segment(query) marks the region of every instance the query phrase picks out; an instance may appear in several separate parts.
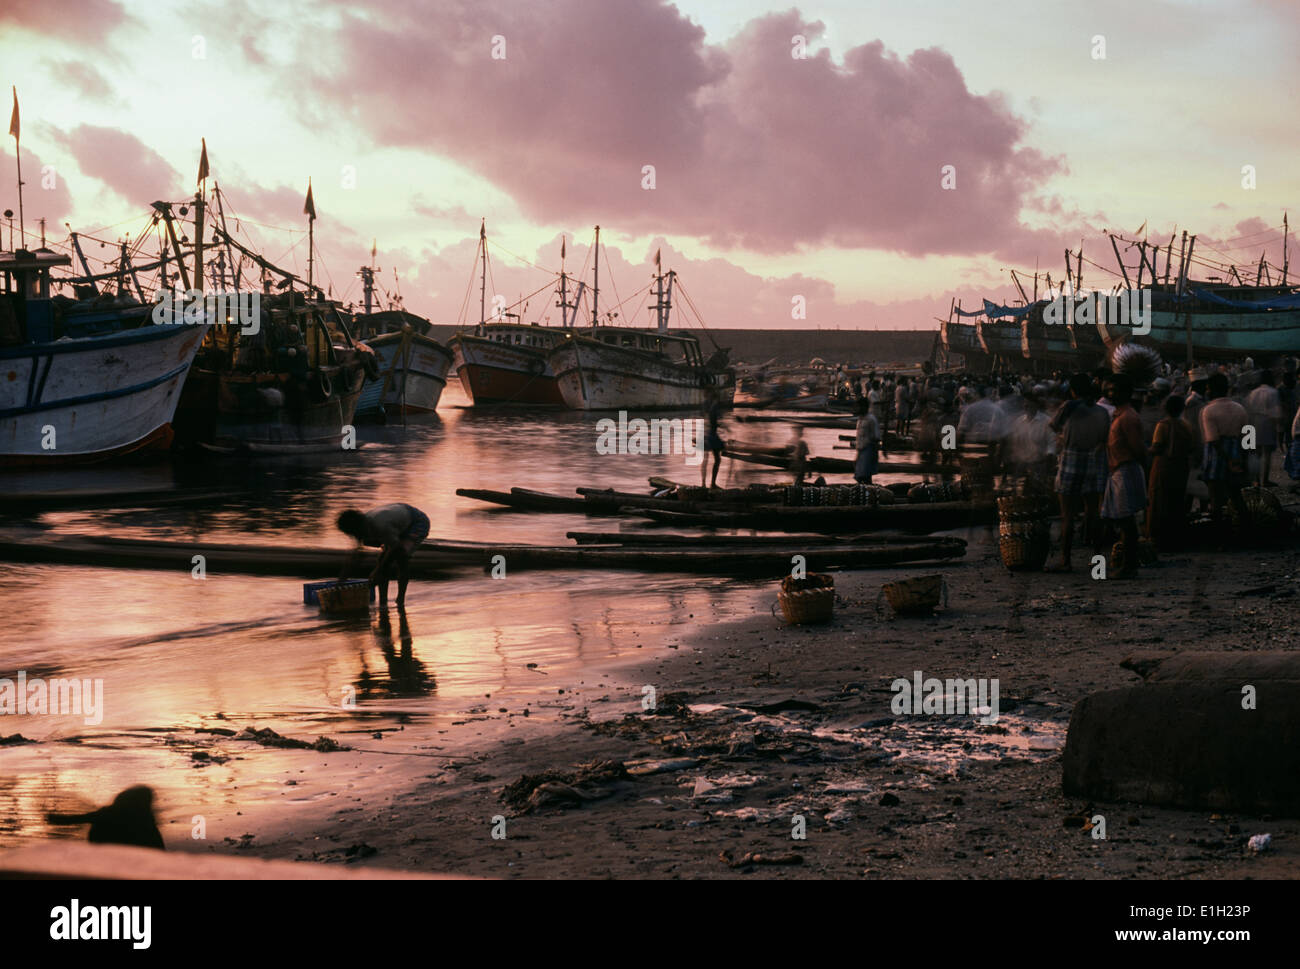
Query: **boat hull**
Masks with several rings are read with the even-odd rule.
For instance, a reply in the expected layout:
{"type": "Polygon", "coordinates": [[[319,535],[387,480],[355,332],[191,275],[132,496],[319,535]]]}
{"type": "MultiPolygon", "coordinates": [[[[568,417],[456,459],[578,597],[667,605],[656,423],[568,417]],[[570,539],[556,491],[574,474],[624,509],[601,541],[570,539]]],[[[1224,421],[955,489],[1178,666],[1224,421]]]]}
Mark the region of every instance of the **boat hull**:
{"type": "Polygon", "coordinates": [[[165,447],[171,440],[171,423],[182,393],[182,386],[208,325],[151,326],[103,336],[0,349],[0,467],[95,462],[152,447],[165,447]]]}
{"type": "Polygon", "coordinates": [[[465,392],[475,404],[499,406],[512,405],[563,408],[565,404],[545,349],[507,344],[480,337],[462,334],[452,338],[449,345],[454,357],[454,368],[465,392]]]}
{"type": "Polygon", "coordinates": [[[1282,310],[1227,312],[1174,311],[1153,309],[1151,313],[1151,330],[1149,334],[1136,335],[1132,326],[1120,326],[1099,322],[1096,329],[1107,345],[1128,339],[1153,346],[1169,359],[1181,359],[1187,352],[1190,313],[1191,349],[1194,360],[1237,359],[1248,355],[1267,358],[1277,355],[1292,354],[1300,347],[1300,310],[1282,310]]]}
{"type": "Polygon", "coordinates": [[[551,354],[551,363],[566,405],[575,410],[602,410],[703,408],[711,395],[720,391],[728,403],[734,390],[734,378],[731,374],[710,372],[701,367],[675,364],[654,355],[575,336],[556,347],[551,354]]]}
{"type": "Polygon", "coordinates": [[[364,341],[375,351],[379,365],[379,376],[365,381],[355,415],[361,417],[406,413],[413,414],[434,412],[447,382],[447,375],[453,361],[452,353],[432,338],[420,335],[405,336],[401,333],[388,333],[364,341]]]}

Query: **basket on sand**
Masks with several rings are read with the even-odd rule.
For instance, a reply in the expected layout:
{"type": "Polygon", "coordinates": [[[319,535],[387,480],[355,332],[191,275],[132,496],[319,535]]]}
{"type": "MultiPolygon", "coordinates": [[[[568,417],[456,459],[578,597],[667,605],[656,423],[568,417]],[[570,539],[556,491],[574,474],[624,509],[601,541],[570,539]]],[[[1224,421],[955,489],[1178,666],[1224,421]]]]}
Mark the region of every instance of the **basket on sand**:
{"type": "MultiPolygon", "coordinates": [[[[1249,516],[1249,527],[1259,533],[1273,533],[1286,530],[1285,514],[1281,503],[1274,494],[1258,487],[1249,487],[1241,490],[1242,500],[1249,516]]],[[[1234,527],[1243,528],[1239,513],[1233,504],[1229,503],[1229,512],[1234,527]]]]}
{"type": "Polygon", "coordinates": [[[368,611],[370,596],[368,580],[362,579],[338,583],[318,589],[316,593],[321,614],[341,614],[368,611]]]}
{"type": "Polygon", "coordinates": [[[1004,566],[1013,571],[1042,571],[1050,552],[1050,535],[1048,522],[1020,522],[1004,522],[1000,524],[999,550],[1004,566]]]}
{"type": "Polygon", "coordinates": [[[806,578],[784,577],[781,582],[778,599],[786,621],[792,624],[808,624],[828,622],[832,618],[834,599],[834,582],[830,575],[810,572],[806,578]]]}
{"type": "Polygon", "coordinates": [[[942,573],[909,578],[886,584],[882,587],[882,592],[895,613],[901,615],[923,615],[932,613],[941,601],[946,608],[946,585],[942,573]]]}

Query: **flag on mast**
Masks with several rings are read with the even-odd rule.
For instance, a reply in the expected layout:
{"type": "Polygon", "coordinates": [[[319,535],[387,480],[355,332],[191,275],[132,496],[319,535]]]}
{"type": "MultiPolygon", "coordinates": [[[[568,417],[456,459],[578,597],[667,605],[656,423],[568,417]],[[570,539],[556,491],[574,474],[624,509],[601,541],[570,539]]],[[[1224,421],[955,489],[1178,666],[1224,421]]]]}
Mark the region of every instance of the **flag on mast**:
{"type": "Polygon", "coordinates": [[[10,125],[9,134],[15,138],[16,144],[20,136],[20,118],[19,107],[15,85],[13,88],[13,105],[10,125]]]}
{"type": "Polygon", "coordinates": [[[565,237],[562,236],[561,259],[564,260],[566,256],[566,250],[565,237]]]}
{"type": "Polygon", "coordinates": [[[208,158],[206,150],[206,141],[203,137],[201,155],[198,168],[197,183],[202,184],[209,174],[209,167],[208,158]]]}
{"type": "Polygon", "coordinates": [[[661,249],[656,249],[655,261],[656,269],[659,270],[661,269],[661,249]]]}
{"type": "Polygon", "coordinates": [[[310,176],[309,183],[303,212],[313,221],[317,216],[314,203],[310,176]]]}

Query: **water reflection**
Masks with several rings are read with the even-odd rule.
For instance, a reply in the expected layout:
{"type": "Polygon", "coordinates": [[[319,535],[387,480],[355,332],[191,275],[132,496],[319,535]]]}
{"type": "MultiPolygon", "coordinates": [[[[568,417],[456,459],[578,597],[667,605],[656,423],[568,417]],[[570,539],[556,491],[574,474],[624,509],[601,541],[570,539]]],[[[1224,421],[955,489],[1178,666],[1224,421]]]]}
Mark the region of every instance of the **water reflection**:
{"type": "Polygon", "coordinates": [[[414,653],[413,638],[406,609],[398,607],[398,646],[394,646],[389,608],[386,604],[379,609],[373,625],[374,639],[387,665],[387,676],[370,673],[365,651],[360,656],[362,669],[356,682],[358,699],[363,701],[374,698],[399,698],[433,696],[437,691],[436,677],[427,671],[425,665],[414,653]]]}

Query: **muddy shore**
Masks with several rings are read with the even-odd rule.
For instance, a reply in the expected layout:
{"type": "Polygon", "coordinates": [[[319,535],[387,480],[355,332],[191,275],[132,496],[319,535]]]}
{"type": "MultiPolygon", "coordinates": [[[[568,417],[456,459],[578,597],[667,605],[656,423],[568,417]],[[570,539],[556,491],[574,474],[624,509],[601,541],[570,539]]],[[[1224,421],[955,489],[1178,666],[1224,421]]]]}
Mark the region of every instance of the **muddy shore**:
{"type": "MultiPolygon", "coordinates": [[[[950,605],[934,617],[897,619],[877,601],[880,584],[901,573],[878,571],[836,575],[841,603],[830,626],[792,628],[767,613],[702,629],[639,661],[555,687],[554,718],[544,728],[537,722],[460,760],[445,760],[404,789],[351,787],[347,807],[312,822],[284,818],[286,830],[256,831],[242,844],[174,847],[492,877],[1105,878],[1292,878],[1300,874],[1300,820],[1080,801],[1061,793],[1061,748],[1073,703],[1090,692],[1139,682],[1119,661],[1138,651],[1297,649],[1299,550],[1171,554],[1134,581],[1094,581],[1080,568],[1070,575],[1009,574],[987,541],[973,544],[965,563],[946,569],[950,605]],[[891,683],[920,669],[926,677],[999,679],[999,721],[985,725],[969,715],[900,717],[890,711],[891,683]],[[1270,850],[1253,855],[1245,841],[1258,832],[1272,834],[1270,850]],[[1097,814],[1105,817],[1105,839],[1095,838],[1085,825],[1097,814]],[[645,710],[647,686],[654,688],[655,710],[645,710]]],[[[486,715],[525,727],[519,710],[486,715]]]]}

